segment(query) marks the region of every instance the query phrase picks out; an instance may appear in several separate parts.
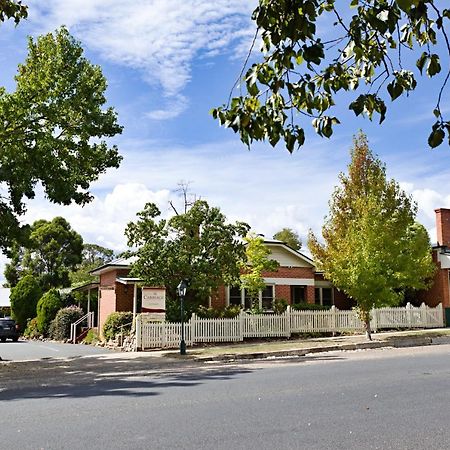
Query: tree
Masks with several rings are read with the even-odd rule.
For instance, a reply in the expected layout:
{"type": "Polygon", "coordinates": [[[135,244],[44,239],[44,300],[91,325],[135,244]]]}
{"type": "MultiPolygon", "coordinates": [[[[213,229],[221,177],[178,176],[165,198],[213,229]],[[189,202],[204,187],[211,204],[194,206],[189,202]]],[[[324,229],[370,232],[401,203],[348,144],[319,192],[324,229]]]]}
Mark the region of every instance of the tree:
{"type": "Polygon", "coordinates": [[[17,25],[21,19],[26,19],[28,15],[28,7],[22,4],[22,1],[6,0],[2,0],[0,3],[0,21],[3,22],[9,19],[13,19],[17,25]]]}
{"type": "Polygon", "coordinates": [[[265,288],[265,282],[262,273],[265,271],[276,271],[280,264],[275,260],[272,260],[268,258],[271,252],[269,248],[264,243],[264,239],[259,236],[250,235],[246,236],[245,240],[246,244],[245,253],[246,258],[240,265],[242,273],[240,277],[242,288],[246,289],[252,300],[252,307],[259,310],[259,305],[255,304],[258,299],[259,293],[261,291],[265,288]]]}
{"type": "MultiPolygon", "coordinates": [[[[355,91],[348,107],[357,115],[364,115],[370,119],[377,113],[380,123],[384,121],[387,109],[385,98],[394,101],[404,94],[407,95],[417,87],[417,74],[433,77],[441,73],[441,66],[449,67],[450,38],[448,34],[450,10],[443,7],[445,3],[432,0],[352,0],[347,2],[332,0],[259,0],[259,4],[252,16],[257,28],[252,48],[259,32],[262,39],[262,61],[254,64],[245,72],[245,65],[235,86],[246,90],[245,94],[229,99],[228,104],[212,110],[213,117],[223,125],[240,134],[240,140],[249,146],[253,141],[268,140],[273,147],[282,139],[290,152],[305,143],[305,127],[298,117],[311,120],[316,133],[323,137],[331,137],[333,126],[340,123],[338,118],[329,113],[338,95],[345,91],[355,91]],[[323,24],[335,22],[331,37],[329,27],[323,24]]],[[[427,143],[432,147],[440,146],[447,132],[450,145],[450,121],[445,119],[441,103],[450,74],[448,68],[435,89],[436,103],[429,117],[435,120],[427,143]]]]}
{"type": "Polygon", "coordinates": [[[15,245],[13,259],[6,267],[5,274],[10,285],[24,274],[33,274],[39,281],[44,292],[52,287],[65,287],[70,285],[69,272],[74,269],[81,261],[83,244],[82,237],[72,229],[69,223],[62,217],[56,217],[52,221],[40,220],[34,222],[30,229],[30,232],[26,246],[22,248],[15,245]]]}
{"type": "Polygon", "coordinates": [[[25,211],[24,198],[32,199],[35,195],[35,185],[40,182],[49,201],[64,204],[75,202],[82,205],[92,199],[88,190],[91,183],[110,167],[118,167],[121,159],[115,146],[109,147],[104,139],[121,133],[122,128],[118,125],[116,114],[112,108],[104,108],[106,81],[99,67],[91,64],[83,55],[83,48],[63,27],[54,33],[41,36],[34,40],[30,38],[28,44],[28,58],[19,66],[16,78],[16,90],[11,93],[0,87],[0,183],[4,186],[0,199],[0,247],[7,251],[15,239],[24,239],[28,231],[27,227],[19,225],[19,218],[25,211]]]}
{"type": "Polygon", "coordinates": [[[33,319],[36,315],[36,307],[42,293],[38,280],[31,275],[26,275],[21,279],[17,285],[11,289],[10,299],[12,316],[22,330],[25,328],[28,319],[33,319]]]}
{"type": "Polygon", "coordinates": [[[290,247],[295,250],[300,250],[302,245],[302,241],[297,232],[296,232],[290,228],[283,228],[283,229],[273,235],[273,239],[279,240],[285,243],[290,247]]]}
{"type": "Polygon", "coordinates": [[[249,228],[247,224],[240,222],[228,224],[224,215],[218,207],[210,207],[206,201],[198,200],[185,213],[176,215],[167,220],[160,218],[160,211],[154,203],[148,203],[143,211],[139,212],[137,221],[128,224],[126,231],[129,246],[137,249],[127,254],[138,257],[132,268],[132,273],[150,285],[162,285],[166,287],[168,299],[173,302],[177,301],[176,288],[181,280],[190,280],[186,296],[187,306],[206,302],[212,292],[224,284],[236,284],[239,280],[239,267],[238,262],[244,258],[244,245],[241,239],[245,236],[249,228]]]}
{"type": "Polygon", "coordinates": [[[96,276],[90,275],[90,271],[91,271],[98,267],[111,261],[114,257],[114,251],[96,244],[83,244],[82,259],[80,264],[76,266],[75,270],[71,271],[69,275],[70,281],[72,285],[80,285],[92,282],[96,280],[96,276]]]}
{"type": "Polygon", "coordinates": [[[52,288],[41,297],[37,303],[36,312],[37,327],[39,332],[43,335],[47,335],[50,324],[55,317],[60,308],[63,306],[62,301],[60,295],[56,289],[52,288]]]}
{"type": "Polygon", "coordinates": [[[322,233],[325,243],[321,244],[310,230],[308,246],[318,266],[332,283],[356,301],[359,314],[365,325],[368,338],[370,339],[370,310],[374,308],[399,304],[403,298],[404,292],[407,288],[420,289],[427,287],[435,269],[431,256],[431,248],[427,232],[422,225],[415,222],[417,206],[405,193],[394,180],[387,180],[385,166],[371,153],[365,136],[361,134],[355,138],[348,170],[348,175],[340,174],[340,186],[336,187],[330,203],[330,213],[323,226],[322,233]]]}

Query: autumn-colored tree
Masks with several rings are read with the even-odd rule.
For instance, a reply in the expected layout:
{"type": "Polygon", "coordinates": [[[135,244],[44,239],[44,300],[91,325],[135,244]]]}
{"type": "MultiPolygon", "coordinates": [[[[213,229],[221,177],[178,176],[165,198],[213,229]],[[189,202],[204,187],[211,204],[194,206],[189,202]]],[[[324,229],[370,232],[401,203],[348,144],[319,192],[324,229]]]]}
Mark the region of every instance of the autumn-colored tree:
{"type": "Polygon", "coordinates": [[[259,292],[265,288],[265,282],[262,273],[265,271],[275,271],[279,266],[278,261],[268,258],[271,252],[269,248],[264,243],[264,238],[250,234],[245,237],[246,246],[245,251],[246,258],[240,264],[242,273],[240,278],[241,280],[241,285],[248,293],[252,300],[252,306],[257,309],[256,301],[258,300],[259,292]]]}
{"type": "Polygon", "coordinates": [[[308,245],[317,265],[334,285],[356,301],[359,314],[365,325],[368,338],[370,339],[370,310],[373,308],[399,304],[403,300],[404,291],[409,288],[422,289],[427,286],[435,270],[431,257],[429,237],[423,226],[415,222],[417,206],[394,180],[387,180],[385,166],[370,151],[366,137],[361,133],[355,138],[347,175],[340,173],[340,186],[335,189],[330,204],[330,211],[322,230],[324,241],[322,244],[310,230],[308,245]]]}

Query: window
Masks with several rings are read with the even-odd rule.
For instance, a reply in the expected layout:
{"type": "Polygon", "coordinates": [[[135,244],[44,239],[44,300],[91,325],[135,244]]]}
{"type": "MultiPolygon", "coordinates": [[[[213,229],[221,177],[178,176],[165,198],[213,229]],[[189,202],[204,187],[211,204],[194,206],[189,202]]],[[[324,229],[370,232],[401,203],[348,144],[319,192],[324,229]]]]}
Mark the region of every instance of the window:
{"type": "Polygon", "coordinates": [[[306,299],[306,287],[304,286],[291,286],[291,303],[296,304],[301,303],[305,303],[306,299]]]}
{"type": "MultiPolygon", "coordinates": [[[[252,298],[247,290],[236,286],[230,286],[228,292],[228,305],[239,305],[244,307],[244,309],[249,309],[253,306],[252,302],[252,298]]],[[[269,310],[273,308],[274,294],[274,285],[267,285],[259,294],[256,299],[257,306],[265,310],[269,310]]]]}
{"type": "Polygon", "coordinates": [[[326,306],[332,306],[333,304],[333,289],[330,287],[316,287],[315,290],[315,304],[326,306]]]}
{"type": "Polygon", "coordinates": [[[261,306],[263,310],[268,310],[273,308],[274,295],[273,294],[273,285],[267,285],[261,293],[261,306]]]}
{"type": "Polygon", "coordinates": [[[244,309],[250,309],[252,306],[252,299],[249,293],[245,288],[244,291],[244,309]]]}
{"type": "Polygon", "coordinates": [[[241,291],[240,287],[233,286],[229,288],[229,304],[231,305],[235,305],[240,306],[241,304],[241,291]]]}
{"type": "Polygon", "coordinates": [[[321,288],[315,288],[315,304],[321,305],[321,288]]]}
{"type": "Polygon", "coordinates": [[[327,306],[332,306],[333,302],[332,295],[332,289],[330,288],[322,288],[322,305],[327,306]]]}

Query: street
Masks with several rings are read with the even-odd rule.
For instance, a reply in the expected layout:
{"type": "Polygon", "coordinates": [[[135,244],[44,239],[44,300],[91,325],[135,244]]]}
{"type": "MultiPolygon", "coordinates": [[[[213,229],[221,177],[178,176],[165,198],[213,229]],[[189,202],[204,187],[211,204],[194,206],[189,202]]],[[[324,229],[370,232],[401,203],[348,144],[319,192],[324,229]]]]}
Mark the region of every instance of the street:
{"type": "Polygon", "coordinates": [[[78,344],[77,345],[46,341],[21,340],[14,342],[9,341],[0,343],[0,358],[4,361],[15,361],[34,360],[44,358],[60,358],[109,353],[112,351],[104,348],[78,344]]]}
{"type": "Polygon", "coordinates": [[[94,356],[57,363],[49,361],[8,367],[2,366],[1,391],[0,442],[7,449],[155,449],[160,448],[213,449],[438,449],[447,448],[450,437],[448,418],[450,410],[450,345],[428,347],[325,353],[292,359],[221,365],[138,356],[128,360],[120,356],[94,356]]]}

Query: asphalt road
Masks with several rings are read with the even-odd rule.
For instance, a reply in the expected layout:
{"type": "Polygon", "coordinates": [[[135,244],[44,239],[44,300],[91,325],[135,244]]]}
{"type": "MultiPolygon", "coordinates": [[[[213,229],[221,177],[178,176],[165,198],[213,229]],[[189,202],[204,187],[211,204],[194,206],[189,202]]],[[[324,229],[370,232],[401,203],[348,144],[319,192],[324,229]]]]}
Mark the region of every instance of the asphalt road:
{"type": "Polygon", "coordinates": [[[0,342],[0,357],[5,361],[13,361],[34,360],[44,358],[61,358],[109,353],[112,351],[101,347],[96,347],[79,344],[66,344],[43,341],[34,341],[20,340],[17,342],[12,342],[8,340],[7,342],[0,342]]]}
{"type": "Polygon", "coordinates": [[[116,355],[111,357],[94,356],[57,363],[53,361],[31,364],[0,366],[0,447],[12,449],[305,449],[444,449],[450,446],[450,345],[429,347],[326,353],[286,360],[219,365],[140,357],[129,359],[116,355]]]}

